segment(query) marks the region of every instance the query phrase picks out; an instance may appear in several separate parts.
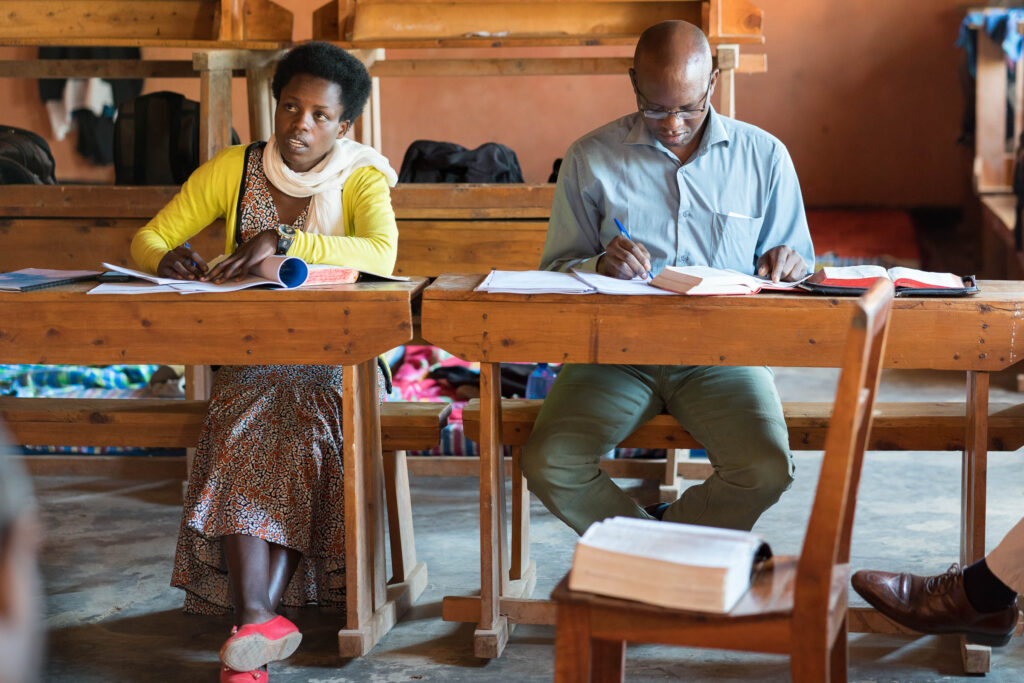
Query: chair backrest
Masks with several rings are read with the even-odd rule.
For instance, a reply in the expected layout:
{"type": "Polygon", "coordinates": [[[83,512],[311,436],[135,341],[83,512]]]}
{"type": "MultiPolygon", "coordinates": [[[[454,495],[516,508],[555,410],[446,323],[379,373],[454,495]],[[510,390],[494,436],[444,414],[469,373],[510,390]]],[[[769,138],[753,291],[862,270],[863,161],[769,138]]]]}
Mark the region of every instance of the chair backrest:
{"type": "Polygon", "coordinates": [[[878,280],[857,302],[846,343],[840,377],[826,439],[824,456],[815,497],[798,566],[794,602],[794,620],[820,621],[826,614],[834,564],[848,562],[855,506],[864,454],[870,430],[874,400],[879,380],[894,289],[890,280],[878,280]]]}

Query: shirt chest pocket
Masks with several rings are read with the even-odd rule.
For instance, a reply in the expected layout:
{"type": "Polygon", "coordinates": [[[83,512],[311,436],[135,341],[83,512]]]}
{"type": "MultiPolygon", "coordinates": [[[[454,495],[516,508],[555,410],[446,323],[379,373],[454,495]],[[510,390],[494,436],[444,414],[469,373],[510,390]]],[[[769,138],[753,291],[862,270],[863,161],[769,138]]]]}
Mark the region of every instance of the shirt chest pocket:
{"type": "Polygon", "coordinates": [[[730,268],[747,272],[753,267],[755,251],[763,222],[762,216],[742,212],[721,210],[712,212],[713,255],[711,266],[719,268],[730,268]]]}

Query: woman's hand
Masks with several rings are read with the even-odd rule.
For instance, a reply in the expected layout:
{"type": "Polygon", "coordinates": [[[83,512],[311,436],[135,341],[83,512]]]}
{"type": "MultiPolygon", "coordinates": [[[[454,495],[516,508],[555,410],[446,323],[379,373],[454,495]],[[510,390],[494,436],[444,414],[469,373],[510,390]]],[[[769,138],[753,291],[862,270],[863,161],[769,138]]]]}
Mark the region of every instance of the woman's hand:
{"type": "Polygon", "coordinates": [[[250,269],[276,253],[278,241],[278,233],[274,230],[266,230],[247,241],[234,252],[218,264],[206,275],[201,279],[220,284],[229,279],[233,278],[239,280],[246,276],[250,269]]]}
{"type": "Polygon", "coordinates": [[[173,250],[167,252],[158,265],[156,275],[159,277],[186,280],[194,280],[203,276],[207,272],[208,267],[204,259],[186,243],[173,250]]]}

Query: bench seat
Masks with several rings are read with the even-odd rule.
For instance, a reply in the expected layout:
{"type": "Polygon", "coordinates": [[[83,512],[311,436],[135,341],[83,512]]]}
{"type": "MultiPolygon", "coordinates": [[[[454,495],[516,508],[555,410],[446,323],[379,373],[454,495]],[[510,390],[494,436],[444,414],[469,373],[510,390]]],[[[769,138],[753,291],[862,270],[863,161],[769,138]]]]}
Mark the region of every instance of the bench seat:
{"type": "MultiPolygon", "coordinates": [[[[967,426],[963,403],[931,402],[875,403],[868,450],[962,451],[967,426]]],[[[789,402],[783,404],[792,450],[822,450],[833,404],[825,402],[789,402]]],[[[660,414],[642,426],[620,444],[626,447],[665,448],[703,448],[700,444],[668,414],[660,414]]],[[[992,451],[1014,451],[1024,445],[1024,404],[990,404],[988,449],[992,451]]],[[[534,399],[502,399],[502,441],[505,445],[524,446],[543,401],[534,399]]],[[[469,438],[479,442],[480,418],[479,399],[468,402],[463,412],[464,429],[469,438]]]]}
{"type": "MultiPolygon", "coordinates": [[[[0,397],[0,416],[17,444],[51,444],[69,446],[122,446],[164,448],[191,448],[197,445],[200,431],[207,409],[207,400],[143,399],[88,399],[0,397]]],[[[450,404],[427,402],[384,402],[381,407],[382,451],[427,449],[437,445],[451,410],[450,404]]],[[[185,479],[185,461],[183,457],[165,459],[177,462],[180,478],[185,479]]],[[[60,461],[66,464],[75,457],[58,457],[40,461],[54,463],[60,461]]],[[[78,458],[85,467],[94,458],[78,458]]]]}

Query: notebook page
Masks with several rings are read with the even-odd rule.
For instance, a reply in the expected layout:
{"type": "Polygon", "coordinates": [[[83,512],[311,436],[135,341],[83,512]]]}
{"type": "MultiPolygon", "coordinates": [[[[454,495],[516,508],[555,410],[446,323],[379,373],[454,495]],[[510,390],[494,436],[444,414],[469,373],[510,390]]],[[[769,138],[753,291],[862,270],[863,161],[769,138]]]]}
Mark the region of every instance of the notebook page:
{"type": "Polygon", "coordinates": [[[677,293],[656,287],[650,284],[650,280],[644,277],[637,277],[630,280],[624,280],[606,276],[595,273],[573,270],[573,274],[582,281],[593,288],[597,293],[616,295],[677,295],[677,293]]]}
{"type": "Polygon", "coordinates": [[[508,271],[492,270],[480,285],[476,287],[474,291],[505,293],[552,293],[585,294],[594,292],[592,287],[574,277],[568,273],[553,271],[508,271]]]}

